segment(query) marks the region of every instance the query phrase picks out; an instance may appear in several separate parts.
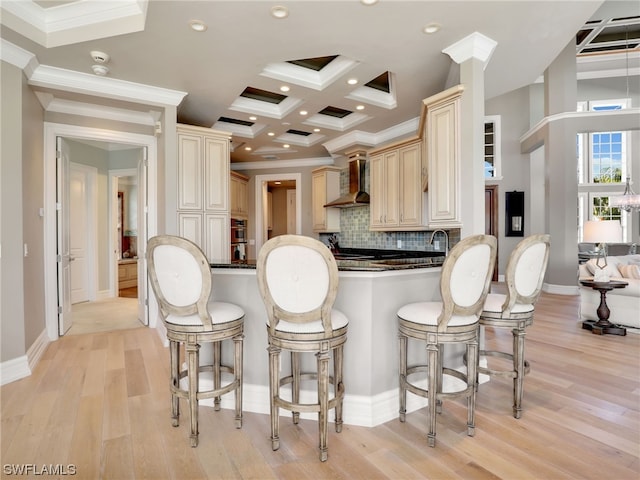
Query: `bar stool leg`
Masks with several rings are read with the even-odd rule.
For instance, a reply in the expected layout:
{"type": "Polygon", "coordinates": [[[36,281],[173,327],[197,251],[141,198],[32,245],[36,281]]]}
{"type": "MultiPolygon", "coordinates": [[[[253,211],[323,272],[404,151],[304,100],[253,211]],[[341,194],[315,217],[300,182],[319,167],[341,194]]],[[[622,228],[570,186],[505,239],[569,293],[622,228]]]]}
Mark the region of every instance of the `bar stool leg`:
{"type": "MultiPolygon", "coordinates": [[[[343,346],[341,345],[334,350],[334,394],[337,398],[340,390],[343,388],[342,382],[343,362],[343,346]]],[[[341,398],[336,402],[335,413],[335,429],[337,433],[341,433],[343,421],[342,419],[343,405],[343,398],[341,398]]]]}
{"type": "MultiPolygon", "coordinates": [[[[171,379],[172,387],[176,389],[180,387],[180,365],[179,342],[172,340],[170,342],[170,357],[171,379]]],[[[179,426],[179,397],[172,392],[171,397],[171,408],[172,426],[176,427],[179,426]]]]}
{"type": "Polygon", "coordinates": [[[197,447],[198,443],[198,401],[197,396],[198,392],[199,372],[199,350],[200,346],[195,342],[195,335],[194,338],[190,338],[187,340],[186,349],[188,360],[188,378],[189,382],[188,391],[188,395],[190,411],[190,423],[191,429],[190,438],[192,447],[197,447]]]}
{"type": "Polygon", "coordinates": [[[475,338],[467,344],[467,354],[469,361],[467,367],[467,389],[469,390],[468,403],[468,421],[467,425],[468,431],[468,436],[474,436],[475,432],[475,412],[476,390],[477,364],[478,366],[479,358],[478,342],[475,338]]]}
{"type": "Polygon", "coordinates": [[[276,399],[279,398],[279,366],[280,348],[272,346],[268,346],[269,358],[269,367],[270,389],[270,404],[271,430],[272,450],[279,450],[279,408],[276,403],[276,399]]]}
{"type": "Polygon", "coordinates": [[[327,460],[328,454],[327,444],[328,430],[328,402],[329,360],[330,356],[328,351],[328,347],[317,353],[318,385],[319,415],[318,419],[319,423],[319,437],[320,459],[323,462],[327,460]]]}
{"type": "MultiPolygon", "coordinates": [[[[214,389],[219,389],[221,384],[221,341],[216,341],[218,342],[213,342],[213,373],[214,389]]],[[[219,411],[221,398],[219,395],[214,398],[214,411],[219,411]]]]}
{"type": "Polygon", "coordinates": [[[521,418],[522,410],[521,403],[522,405],[523,390],[525,371],[525,360],[524,356],[525,338],[525,333],[524,329],[519,328],[513,330],[513,360],[515,376],[513,383],[514,395],[513,416],[517,419],[521,418]]]}
{"type": "Polygon", "coordinates": [[[435,448],[437,401],[438,384],[439,384],[438,376],[439,354],[440,348],[435,344],[427,344],[428,368],[428,441],[428,445],[435,448]]]}
{"type": "Polygon", "coordinates": [[[242,334],[233,338],[234,344],[234,373],[235,381],[237,384],[235,391],[235,409],[236,411],[235,422],[238,429],[242,427],[242,412],[243,390],[243,340],[244,336],[242,334]]]}
{"type": "MultiPolygon", "coordinates": [[[[292,403],[297,404],[300,402],[300,356],[298,352],[291,352],[291,359],[292,381],[292,403]]],[[[299,419],[300,413],[292,410],[292,418],[294,424],[299,424],[299,419]]]]}
{"type": "Polygon", "coordinates": [[[399,377],[399,420],[404,423],[406,419],[406,410],[407,392],[406,388],[407,364],[407,349],[408,337],[402,334],[399,334],[399,350],[400,354],[399,377]]]}

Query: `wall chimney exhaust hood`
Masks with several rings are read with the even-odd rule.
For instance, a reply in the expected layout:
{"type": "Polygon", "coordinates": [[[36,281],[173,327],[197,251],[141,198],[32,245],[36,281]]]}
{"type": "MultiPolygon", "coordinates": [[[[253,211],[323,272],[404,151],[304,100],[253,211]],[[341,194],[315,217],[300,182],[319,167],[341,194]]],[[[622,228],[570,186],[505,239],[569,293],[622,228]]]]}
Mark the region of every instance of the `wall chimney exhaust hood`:
{"type": "Polygon", "coordinates": [[[369,194],[365,192],[365,175],[366,151],[356,151],[349,154],[350,161],[349,164],[349,193],[324,205],[324,207],[330,207],[347,208],[367,205],[370,203],[369,194]]]}

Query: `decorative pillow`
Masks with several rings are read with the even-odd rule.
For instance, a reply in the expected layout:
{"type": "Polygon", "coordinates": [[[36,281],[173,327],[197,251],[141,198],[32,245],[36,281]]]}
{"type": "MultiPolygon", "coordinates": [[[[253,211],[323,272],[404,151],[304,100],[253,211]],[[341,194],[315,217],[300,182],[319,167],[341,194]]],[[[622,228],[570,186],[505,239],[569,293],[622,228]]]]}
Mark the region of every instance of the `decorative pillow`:
{"type": "MultiPolygon", "coordinates": [[[[604,269],[604,272],[610,277],[620,277],[620,272],[618,269],[618,265],[619,263],[615,257],[607,257],[607,265],[604,269]]],[[[586,262],[586,266],[591,275],[595,274],[596,270],[600,270],[600,267],[596,265],[598,259],[592,258],[586,262]]],[[[604,260],[600,259],[600,264],[602,264],[604,260]]]]}
{"type": "Polygon", "coordinates": [[[618,267],[620,274],[623,278],[636,279],[640,279],[640,266],[633,264],[627,265],[619,265],[618,267]]]}

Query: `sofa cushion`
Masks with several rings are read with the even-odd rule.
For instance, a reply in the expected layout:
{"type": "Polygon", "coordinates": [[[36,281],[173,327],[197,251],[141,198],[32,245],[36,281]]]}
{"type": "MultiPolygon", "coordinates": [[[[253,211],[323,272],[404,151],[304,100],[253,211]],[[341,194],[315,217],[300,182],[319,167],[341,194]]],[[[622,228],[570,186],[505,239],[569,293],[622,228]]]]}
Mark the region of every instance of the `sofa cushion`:
{"type": "MultiPolygon", "coordinates": [[[[623,261],[619,259],[623,258],[625,257],[619,257],[608,256],[606,259],[607,265],[604,269],[609,277],[620,277],[620,272],[617,265],[628,263],[623,261]]],[[[592,276],[596,271],[600,269],[600,267],[596,265],[598,260],[597,258],[592,258],[584,264],[592,276]]],[[[601,266],[604,260],[600,259],[600,264],[601,266]]]]}
{"type": "Polygon", "coordinates": [[[622,277],[628,279],[640,279],[640,266],[635,264],[630,264],[626,265],[619,265],[618,268],[622,277]]]}

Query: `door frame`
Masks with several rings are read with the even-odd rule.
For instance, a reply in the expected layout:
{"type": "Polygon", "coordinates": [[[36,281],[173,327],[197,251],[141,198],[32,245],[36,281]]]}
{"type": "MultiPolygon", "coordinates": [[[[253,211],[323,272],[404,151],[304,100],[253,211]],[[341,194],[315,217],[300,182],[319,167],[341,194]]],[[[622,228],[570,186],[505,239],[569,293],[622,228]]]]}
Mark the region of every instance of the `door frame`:
{"type": "Polygon", "coordinates": [[[268,237],[267,228],[267,190],[269,181],[284,180],[295,180],[296,184],[296,234],[300,235],[302,231],[302,207],[301,203],[302,195],[302,173],[281,173],[279,174],[267,174],[255,176],[255,255],[256,259],[262,245],[266,242],[268,237]]]}
{"type": "MultiPolygon", "coordinates": [[[[58,301],[56,249],[57,236],[56,231],[56,218],[57,214],[56,195],[56,137],[110,142],[142,147],[147,147],[148,168],[147,172],[148,224],[147,238],[155,235],[157,231],[157,140],[155,136],[73,125],[44,122],[44,150],[43,154],[44,188],[44,251],[45,255],[44,270],[45,326],[49,340],[53,341],[59,338],[58,329],[58,301]]],[[[156,302],[148,302],[149,327],[156,328],[158,314],[156,302]]],[[[146,262],[144,267],[146,275],[146,262]]]]}

